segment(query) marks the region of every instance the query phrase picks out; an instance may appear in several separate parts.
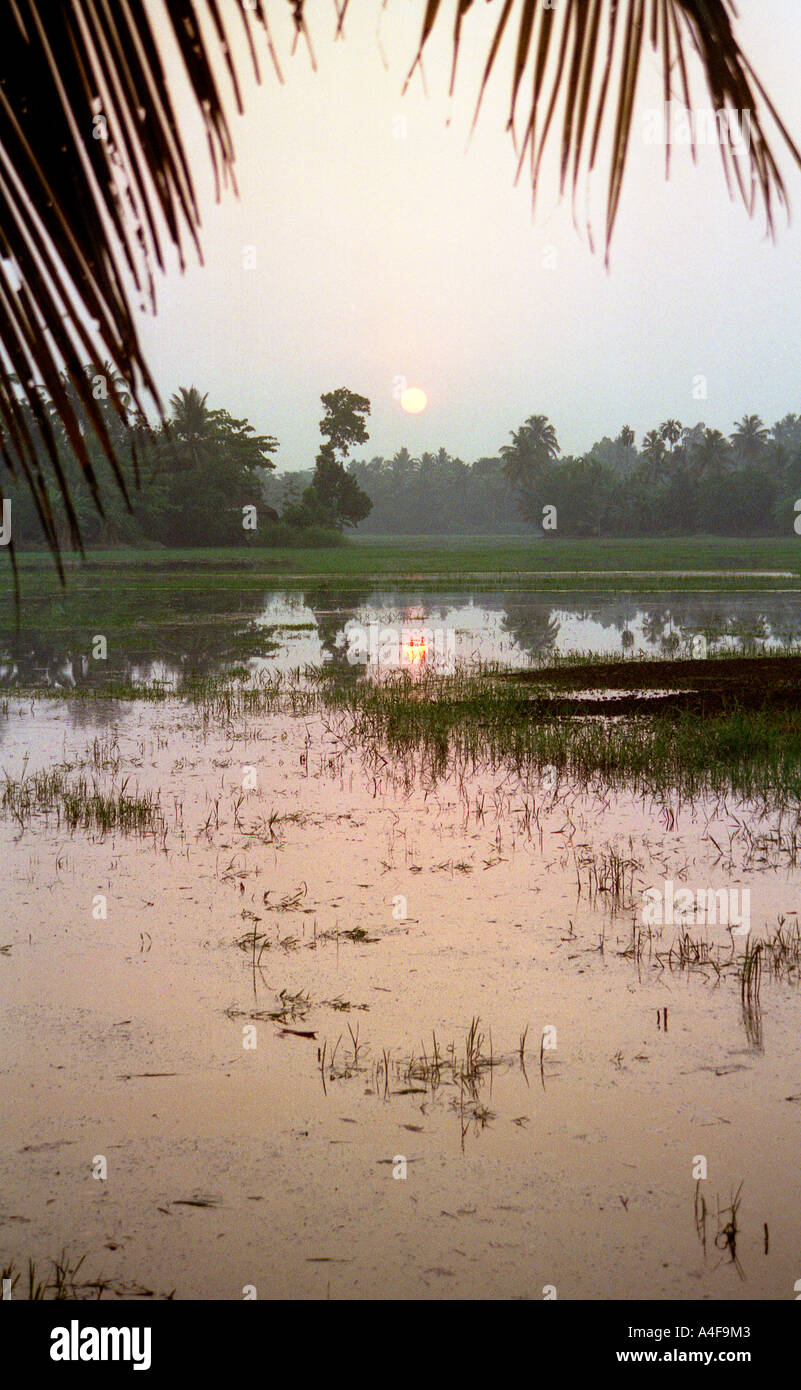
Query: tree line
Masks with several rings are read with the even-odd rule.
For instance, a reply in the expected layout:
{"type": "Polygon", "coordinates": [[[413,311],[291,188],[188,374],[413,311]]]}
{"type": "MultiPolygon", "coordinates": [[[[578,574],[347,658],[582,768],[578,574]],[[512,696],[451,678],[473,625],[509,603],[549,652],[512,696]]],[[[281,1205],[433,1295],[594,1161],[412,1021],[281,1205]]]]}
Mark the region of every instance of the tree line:
{"type": "MultiPolygon", "coordinates": [[[[280,516],[265,496],[279,441],[272,435],[259,435],[250,423],[208,403],[208,397],[194,387],[180,388],[170,399],[169,412],[154,426],[133,408],[124,383],[109,364],[102,373],[91,373],[92,398],[102,417],[114,453],[114,463],[107,456],[72,383],[64,376],[60,387],[69,394],[92,470],[86,473],[58,410],[44,389],[37,396],[36,410],[26,405],[26,424],[41,462],[50,453],[46,436],[50,431],[65,487],[43,467],[26,473],[12,447],[6,449],[12,480],[4,484],[4,516],[10,516],[9,536],[2,539],[14,547],[41,544],[43,535],[54,532],[61,547],[79,544],[93,546],[153,544],[182,547],[227,546],[239,544],[337,544],[345,527],[357,525],[370,511],[370,501],[343,464],[352,445],[368,440],[365,422],[371,402],[345,388],[323,395],[322,439],[315,466],[304,489],[287,499],[280,516]]],[[[0,445],[13,444],[3,436],[0,445]]]]}
{"type": "MultiPolygon", "coordinates": [[[[562,455],[554,427],[545,415],[530,415],[495,455],[468,463],[444,450],[413,457],[405,447],[390,458],[351,459],[351,451],[368,441],[369,399],[343,387],[322,395],[321,440],[313,469],[277,474],[274,456],[279,441],[210,402],[194,385],[172,395],[168,412],[155,427],[131,406],[124,384],[111,367],[92,377],[92,395],[105,423],[119,469],[118,479],[87,419],[82,434],[94,471],[88,476],[75,457],[74,446],[46,392],[40,391],[38,413],[28,406],[30,432],[45,453],[44,432],[52,430],[67,488],[43,470],[32,481],[19,470],[3,494],[10,506],[13,545],[41,544],[43,518],[50,518],[63,545],[81,539],[85,545],[152,544],[168,546],[313,545],[337,543],[348,527],[374,535],[504,535],[531,531],[547,536],[786,535],[794,530],[801,491],[801,415],[789,414],[769,427],[755,414],[742,416],[728,436],[701,423],[689,427],[672,418],[647,432],[639,443],[628,425],[614,438],[605,435],[585,455],[562,455]]],[[[72,393],[76,417],[82,419],[80,395],[66,377],[62,389],[72,393]]]]}
{"type": "MultiPolygon", "coordinates": [[[[634,430],[625,425],[616,438],[605,436],[583,455],[562,455],[554,427],[544,415],[529,416],[494,458],[484,457],[469,465],[443,450],[413,459],[405,448],[392,457],[351,462],[349,470],[374,503],[363,530],[378,534],[501,534],[533,528],[546,536],[597,537],[709,534],[730,535],[786,535],[793,532],[797,502],[801,497],[801,415],[789,414],[769,427],[754,413],[740,418],[728,436],[701,423],[688,427],[671,418],[646,433],[638,446],[634,430]]],[[[274,488],[292,487],[290,474],[273,481],[274,488]]]]}
{"type": "Polygon", "coordinates": [[[728,437],[702,423],[687,428],[674,418],[647,432],[638,448],[634,431],[626,425],[615,439],[604,437],[585,456],[561,456],[556,433],[546,416],[530,416],[501,451],[504,475],[513,489],[522,517],[547,532],[576,536],[648,536],[677,534],[784,535],[793,532],[797,501],[801,496],[801,415],[789,414],[768,428],[758,415],[750,414],[737,421],[728,437]]]}

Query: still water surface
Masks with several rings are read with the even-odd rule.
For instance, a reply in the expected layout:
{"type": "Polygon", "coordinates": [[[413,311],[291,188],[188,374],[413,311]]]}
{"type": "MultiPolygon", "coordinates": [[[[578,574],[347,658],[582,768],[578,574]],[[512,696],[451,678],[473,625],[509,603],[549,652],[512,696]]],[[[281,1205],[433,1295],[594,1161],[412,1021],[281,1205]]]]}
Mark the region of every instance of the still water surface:
{"type": "Polygon", "coordinates": [[[498,588],[443,588],[441,592],[372,588],[361,591],[320,584],[303,589],[244,590],[236,595],[199,591],[155,591],[133,602],[128,592],[106,594],[85,612],[67,601],[55,628],[29,623],[17,636],[10,625],[0,629],[0,681],[11,684],[22,680],[78,686],[102,678],[175,680],[181,673],[215,673],[243,664],[256,668],[294,669],[309,663],[374,668],[417,663],[441,669],[489,661],[520,668],[564,654],[683,656],[729,651],[750,652],[788,650],[801,641],[801,607],[796,593],[767,592],[743,594],[664,592],[649,595],[590,593],[556,595],[498,588]],[[92,637],[97,633],[108,633],[108,657],[104,664],[91,659],[92,637]]]}

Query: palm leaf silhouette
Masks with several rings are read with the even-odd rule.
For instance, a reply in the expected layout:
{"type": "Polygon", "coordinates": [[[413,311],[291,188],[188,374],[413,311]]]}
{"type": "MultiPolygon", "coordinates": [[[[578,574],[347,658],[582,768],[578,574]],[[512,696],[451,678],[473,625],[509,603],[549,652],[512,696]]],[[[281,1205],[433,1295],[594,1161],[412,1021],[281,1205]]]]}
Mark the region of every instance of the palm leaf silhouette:
{"type": "MultiPolygon", "coordinates": [[[[161,55],[166,30],[154,28],[150,0],[12,0],[0,9],[0,451],[5,466],[29,486],[46,540],[62,575],[59,539],[47,489],[61,492],[72,545],[82,548],[79,527],[58,451],[52,416],[56,416],[102,514],[103,502],[84,431],[93,430],[125,495],[124,479],[85,364],[101,372],[108,361],[125,384],[108,381],[108,397],[123,418],[120,391],[127,389],[138,412],[145,394],[160,403],[137,336],[126,281],[155,309],[154,271],[164,269],[163,237],[177,248],[181,267],[187,240],[200,255],[199,216],[187,154],[167,87],[161,55]]],[[[760,199],[772,233],[775,204],[786,204],[785,186],[764,130],[765,112],[798,164],[801,156],[734,36],[731,0],[560,0],[553,10],[537,0],[491,0],[497,16],[480,85],[476,115],[507,31],[514,37],[509,125],[536,195],[545,150],[557,139],[561,191],[595,169],[605,129],[611,141],[605,235],[608,252],[619,206],[643,45],[648,41],[661,56],[665,101],[672,98],[675,72],[684,104],[692,106],[686,55],[697,53],[713,110],[751,113],[747,155],[724,140],[720,147],[729,190],[736,184],[750,213],[760,199]]],[[[218,0],[165,0],[160,13],[178,50],[191,92],[204,121],[217,187],[233,177],[234,150],[214,63],[222,53],[235,108],[243,108],[232,47],[218,0]]],[[[433,33],[453,18],[453,86],[464,23],[474,0],[425,0],[412,78],[433,33]]],[[[281,77],[263,0],[228,0],[228,19],[243,26],[257,80],[261,43],[281,77]]],[[[307,38],[304,0],[288,0],[296,38],[307,38]]],[[[335,0],[336,32],[342,33],[349,0],[335,0]]]]}

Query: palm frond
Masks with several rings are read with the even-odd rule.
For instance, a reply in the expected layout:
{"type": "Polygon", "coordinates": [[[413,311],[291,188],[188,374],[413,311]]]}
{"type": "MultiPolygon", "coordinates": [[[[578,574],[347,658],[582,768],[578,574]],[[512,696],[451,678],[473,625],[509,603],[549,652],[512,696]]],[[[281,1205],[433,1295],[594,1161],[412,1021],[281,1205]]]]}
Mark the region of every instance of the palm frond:
{"type": "MultiPolygon", "coordinates": [[[[108,382],[108,396],[122,420],[126,390],[140,414],[144,395],[159,401],[137,334],[127,288],[155,308],[155,271],[164,269],[164,239],[175,247],[182,267],[186,242],[200,255],[199,215],[189,164],[161,60],[165,31],[152,25],[155,0],[10,0],[0,8],[0,451],[5,466],[28,485],[48,544],[61,571],[59,536],[50,500],[53,483],[62,500],[72,543],[80,549],[80,531],[59,457],[52,416],[56,416],[102,514],[102,497],[84,434],[93,429],[125,496],[124,477],[84,364],[101,371],[108,360],[122,382],[108,382]]],[[[514,45],[509,115],[522,169],[527,155],[535,197],[547,148],[558,125],[560,187],[571,181],[574,200],[581,174],[593,172],[606,131],[610,148],[605,237],[608,252],[619,208],[644,42],[660,53],[665,102],[678,90],[683,104],[691,106],[688,55],[697,54],[714,112],[750,113],[748,154],[722,140],[723,171],[730,189],[736,184],[750,212],[761,201],[772,233],[775,204],[786,204],[786,190],[763,125],[769,117],[798,164],[801,156],[734,36],[732,0],[561,0],[551,9],[538,0],[490,0],[496,15],[480,86],[476,115],[508,30],[514,45]],[[525,105],[519,134],[518,109],[525,105]]],[[[217,188],[233,179],[234,150],[214,60],[221,54],[235,108],[242,109],[240,84],[219,0],[164,0],[163,12],[206,131],[217,188]]],[[[471,0],[425,0],[413,73],[434,33],[452,16],[453,79],[471,0]]],[[[243,25],[256,78],[260,72],[254,33],[261,32],[278,78],[280,70],[268,23],[266,0],[230,0],[228,17],[243,25]]],[[[302,37],[314,62],[304,0],[280,0],[290,8],[296,42],[302,37]]],[[[335,0],[336,36],[342,33],[349,0],[335,0]]]]}
{"type": "MultiPolygon", "coordinates": [[[[0,9],[0,415],[2,457],[13,476],[22,476],[29,486],[47,542],[61,569],[59,540],[42,465],[48,464],[64,505],[72,543],[80,549],[80,534],[49,416],[40,396],[43,385],[102,514],[102,501],[79,413],[89,422],[125,495],[124,479],[84,364],[90,361],[99,372],[108,358],[140,411],[144,392],[158,403],[158,394],[139,343],[126,285],[155,308],[153,267],[164,268],[163,235],[176,247],[183,268],[183,243],[188,237],[200,254],[198,210],[188,162],[166,83],[160,52],[144,0],[123,0],[113,7],[104,0],[14,0],[0,9]]],[[[192,92],[205,121],[210,156],[218,183],[232,172],[234,153],[222,99],[193,0],[169,0],[166,10],[192,92]]],[[[225,54],[235,103],[242,106],[226,31],[215,0],[206,0],[215,36],[225,54]]],[[[261,3],[248,7],[236,2],[249,35],[254,18],[268,32],[261,3]]],[[[108,397],[122,418],[125,407],[116,381],[108,381],[108,397]]]]}
{"type": "MultiPolygon", "coordinates": [[[[694,109],[688,69],[689,52],[699,60],[712,113],[726,117],[718,122],[723,170],[730,193],[735,183],[750,213],[761,198],[769,234],[775,233],[775,205],[787,205],[786,188],[766,133],[765,117],[772,121],[795,162],[801,166],[801,154],[735,37],[732,23],[737,14],[732,0],[558,0],[551,9],[538,0],[493,0],[497,14],[476,105],[476,119],[507,28],[516,28],[508,127],[516,135],[525,76],[530,71],[531,87],[518,144],[520,173],[528,155],[534,198],[557,114],[561,108],[559,146],[560,189],[563,194],[570,178],[574,199],[582,171],[593,172],[605,128],[611,141],[605,232],[607,257],[617,217],[631,136],[643,45],[647,39],[660,57],[663,101],[694,109]],[[733,138],[730,118],[746,113],[750,125],[746,154],[733,138]]],[[[444,0],[427,0],[417,52],[407,79],[407,86],[446,7],[444,0]]],[[[464,20],[474,0],[456,0],[453,73],[464,20]]],[[[666,169],[669,173],[670,143],[666,142],[666,169]]],[[[691,125],[691,156],[697,155],[691,125]]]]}

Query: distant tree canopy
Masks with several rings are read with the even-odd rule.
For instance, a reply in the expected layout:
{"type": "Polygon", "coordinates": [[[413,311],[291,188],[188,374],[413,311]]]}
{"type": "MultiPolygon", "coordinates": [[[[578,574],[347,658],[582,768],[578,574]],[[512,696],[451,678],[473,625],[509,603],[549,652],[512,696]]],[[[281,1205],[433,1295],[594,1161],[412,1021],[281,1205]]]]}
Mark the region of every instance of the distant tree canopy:
{"type": "MultiPolygon", "coordinates": [[[[162,522],[154,537],[171,545],[236,544],[243,536],[243,508],[257,506],[261,497],[263,472],[276,466],[270,455],[279,447],[273,436],[259,436],[246,420],[233,418],[226,409],[208,409],[206,397],[193,388],[179,390],[170,400],[171,418],[163,423],[150,448],[152,495],[158,499],[162,522]]],[[[257,526],[245,535],[257,535],[257,526]]]]}
{"type": "Polygon", "coordinates": [[[374,534],[436,534],[519,533],[526,529],[511,489],[505,477],[501,459],[480,459],[471,465],[451,455],[443,447],[436,454],[426,453],[415,459],[403,448],[390,459],[375,457],[368,461],[353,461],[348,469],[371,500],[373,509],[362,529],[374,534]]]}
{"type": "Polygon", "coordinates": [[[518,430],[512,432],[512,443],[501,447],[504,475],[513,486],[523,494],[543,478],[549,467],[560,451],[555,430],[544,415],[530,416],[518,430]]]}
{"type": "Polygon", "coordinates": [[[362,490],[353,474],[345,469],[344,462],[352,445],[368,441],[365,419],[371,409],[369,400],[345,388],[321,396],[325,412],[320,424],[320,432],[323,437],[311,483],[305,490],[299,502],[289,502],[284,509],[284,518],[291,524],[300,526],[319,525],[333,527],[338,530],[345,526],[355,526],[369,514],[372,504],[368,495],[362,490]]]}
{"type": "MultiPolygon", "coordinates": [[[[404,448],[393,456],[351,461],[347,469],[374,504],[363,531],[382,535],[519,534],[529,528],[549,538],[564,536],[642,536],[679,534],[792,535],[796,501],[801,499],[801,415],[789,414],[769,428],[757,415],[744,415],[728,437],[702,423],[689,427],[672,418],[646,432],[638,449],[632,428],[626,424],[614,439],[606,435],[581,456],[561,456],[555,428],[544,415],[530,415],[497,454],[467,463],[443,450],[414,457],[404,448]],[[555,516],[544,517],[545,508],[555,508],[555,516]]],[[[290,490],[306,485],[309,475],[284,474],[266,482],[266,495],[279,507],[290,490]]]]}
{"type": "MultiPolygon", "coordinates": [[[[121,490],[112,488],[104,492],[104,515],[99,514],[73,448],[52,412],[57,437],[59,461],[69,488],[84,542],[91,545],[152,541],[170,546],[234,545],[243,539],[243,508],[261,503],[264,473],[273,469],[277,439],[258,435],[248,421],[235,418],[225,409],[211,409],[196,387],[182,388],[170,399],[170,414],[154,429],[126,403],[124,418],[110,402],[108,378],[103,374],[92,374],[92,391],[113,432],[120,470],[134,510],[129,510],[121,490]]],[[[19,480],[7,493],[12,505],[13,527],[16,543],[42,542],[40,523],[28,489],[19,480]]],[[[76,399],[76,415],[101,488],[108,474],[109,464],[76,399]]],[[[42,485],[62,543],[70,537],[70,525],[61,490],[43,478],[42,485]]],[[[50,414],[53,406],[43,390],[40,394],[41,408],[50,414]]],[[[30,423],[33,439],[40,433],[33,418],[30,423]]],[[[258,540],[258,530],[244,537],[258,540]]]]}
{"type": "MultiPolygon", "coordinates": [[[[125,415],[111,401],[113,368],[107,363],[105,373],[91,373],[89,388],[113,438],[124,487],[105,490],[105,514],[98,513],[92,489],[48,395],[41,387],[37,404],[54,432],[60,469],[73,501],[74,517],[87,545],[148,544],[171,546],[334,544],[346,528],[360,527],[374,535],[498,535],[530,532],[547,538],[689,534],[792,535],[801,493],[801,415],[789,414],[768,427],[757,414],[744,414],[727,435],[700,422],[688,427],[671,418],[645,432],[639,448],[632,428],[625,424],[614,439],[605,435],[582,456],[562,455],[555,428],[545,415],[529,415],[494,456],[466,462],[443,449],[414,458],[404,447],[391,458],[350,459],[351,450],[368,440],[369,399],[343,387],[322,395],[321,441],[313,469],[277,475],[273,456],[279,442],[221,408],[213,408],[196,386],[181,388],[172,396],[168,415],[152,428],[117,384],[125,415]]],[[[29,489],[20,478],[5,492],[12,508],[15,542],[23,547],[42,543],[41,526],[29,489]]],[[[110,466],[76,395],[74,407],[100,491],[108,481],[110,466]]],[[[39,484],[63,544],[70,538],[73,522],[65,507],[63,490],[42,473],[39,484]]],[[[44,452],[39,425],[32,411],[28,426],[44,452]]]]}
{"type": "Polygon", "coordinates": [[[532,525],[543,524],[545,508],[557,510],[544,534],[580,536],[648,535],[707,533],[730,535],[787,534],[792,532],[796,502],[801,492],[801,416],[789,414],[769,429],[757,415],[747,415],[735,424],[729,438],[701,422],[689,428],[672,418],[646,433],[638,451],[633,431],[626,425],[614,441],[606,436],[581,457],[560,457],[555,431],[544,416],[530,417],[502,451],[504,474],[513,487],[520,515],[532,525]]]}

